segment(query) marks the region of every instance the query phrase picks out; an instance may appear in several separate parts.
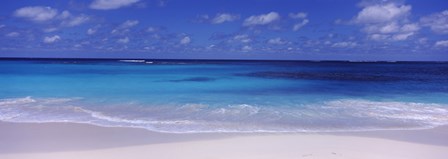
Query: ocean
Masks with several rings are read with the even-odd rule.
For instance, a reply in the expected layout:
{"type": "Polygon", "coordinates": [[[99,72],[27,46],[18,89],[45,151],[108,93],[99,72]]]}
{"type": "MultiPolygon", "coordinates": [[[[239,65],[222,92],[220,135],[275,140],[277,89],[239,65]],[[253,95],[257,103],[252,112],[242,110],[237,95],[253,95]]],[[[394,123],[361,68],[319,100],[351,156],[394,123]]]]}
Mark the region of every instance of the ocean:
{"type": "Polygon", "coordinates": [[[448,124],[448,62],[365,62],[321,61],[253,61],[187,60],[128,60],[46,59],[0,59],[0,121],[33,123],[60,122],[85,123],[110,127],[129,127],[142,128],[158,132],[176,133],[255,132],[335,132],[426,129],[448,124]]]}

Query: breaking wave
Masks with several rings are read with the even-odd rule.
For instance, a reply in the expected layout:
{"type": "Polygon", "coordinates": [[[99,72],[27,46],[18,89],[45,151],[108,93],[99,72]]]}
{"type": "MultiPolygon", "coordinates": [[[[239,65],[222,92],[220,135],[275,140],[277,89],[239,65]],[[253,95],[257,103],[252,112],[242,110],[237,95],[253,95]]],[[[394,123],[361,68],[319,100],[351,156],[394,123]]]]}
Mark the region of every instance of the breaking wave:
{"type": "Polygon", "coordinates": [[[25,97],[19,98],[0,99],[0,120],[10,122],[29,122],[33,123],[52,122],[63,122],[84,123],[112,127],[129,127],[144,128],[152,131],[176,133],[232,132],[321,132],[356,131],[410,129],[426,129],[448,124],[448,105],[429,103],[422,103],[387,101],[374,101],[358,99],[343,99],[303,105],[283,105],[271,106],[246,104],[226,105],[211,105],[190,103],[174,105],[150,105],[130,103],[125,103],[110,105],[96,105],[88,102],[82,98],[41,98],[25,97]]]}

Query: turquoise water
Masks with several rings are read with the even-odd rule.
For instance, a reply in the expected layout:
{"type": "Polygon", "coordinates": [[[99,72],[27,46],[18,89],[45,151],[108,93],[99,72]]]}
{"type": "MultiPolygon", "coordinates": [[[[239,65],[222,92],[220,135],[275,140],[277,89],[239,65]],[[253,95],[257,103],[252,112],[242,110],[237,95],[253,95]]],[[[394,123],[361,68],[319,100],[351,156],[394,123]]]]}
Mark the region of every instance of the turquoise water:
{"type": "Polygon", "coordinates": [[[67,122],[86,123],[103,126],[126,127],[137,127],[160,132],[184,133],[207,132],[312,132],[359,131],[401,129],[418,129],[429,128],[448,124],[448,63],[398,62],[394,63],[380,62],[365,63],[347,62],[326,62],[222,61],[166,60],[33,60],[4,59],[0,61],[0,120],[12,122],[67,122]]]}

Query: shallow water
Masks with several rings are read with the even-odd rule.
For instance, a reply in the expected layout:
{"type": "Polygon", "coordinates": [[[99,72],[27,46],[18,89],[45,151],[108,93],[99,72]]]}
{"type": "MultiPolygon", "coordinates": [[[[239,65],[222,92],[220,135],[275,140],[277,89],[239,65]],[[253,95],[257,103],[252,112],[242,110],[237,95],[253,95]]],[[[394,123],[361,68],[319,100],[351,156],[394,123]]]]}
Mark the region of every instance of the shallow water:
{"type": "Polygon", "coordinates": [[[357,131],[399,129],[422,129],[448,124],[448,63],[397,62],[393,63],[382,62],[362,63],[347,62],[235,61],[153,60],[122,61],[118,60],[10,60],[2,59],[0,63],[0,120],[15,122],[65,122],[88,123],[104,126],[139,127],[161,132],[185,133],[198,132],[312,132],[357,131]]]}

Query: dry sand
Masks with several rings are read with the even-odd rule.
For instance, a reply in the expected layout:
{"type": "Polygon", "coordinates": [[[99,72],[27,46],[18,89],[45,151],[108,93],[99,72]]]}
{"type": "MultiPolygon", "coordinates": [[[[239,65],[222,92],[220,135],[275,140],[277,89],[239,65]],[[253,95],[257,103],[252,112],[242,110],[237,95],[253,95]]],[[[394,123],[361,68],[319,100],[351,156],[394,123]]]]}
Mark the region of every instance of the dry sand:
{"type": "Polygon", "coordinates": [[[283,134],[182,134],[176,134],[156,133],[141,129],[123,128],[111,128],[101,127],[84,124],[62,123],[28,124],[22,123],[8,123],[0,122],[0,159],[108,159],[123,159],[127,158],[138,159],[273,159],[330,159],[335,158],[350,159],[448,159],[448,127],[443,127],[429,130],[385,131],[350,133],[313,134],[296,133],[283,134]]]}

